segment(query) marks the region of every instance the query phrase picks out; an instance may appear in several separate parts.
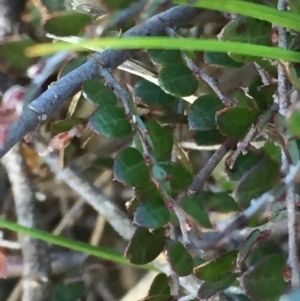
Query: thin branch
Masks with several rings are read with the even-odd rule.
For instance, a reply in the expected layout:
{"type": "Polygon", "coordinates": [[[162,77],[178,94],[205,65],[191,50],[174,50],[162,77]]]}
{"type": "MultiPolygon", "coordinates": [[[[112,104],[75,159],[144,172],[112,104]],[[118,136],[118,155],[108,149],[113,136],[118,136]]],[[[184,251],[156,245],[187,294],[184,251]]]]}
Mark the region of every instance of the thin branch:
{"type": "Polygon", "coordinates": [[[286,196],[287,209],[288,221],[288,242],[289,256],[288,261],[292,271],[291,280],[292,287],[298,287],[300,282],[299,268],[298,259],[298,241],[297,236],[298,238],[297,232],[296,211],[294,186],[292,185],[287,189],[286,196]]]}
{"type": "MultiPolygon", "coordinates": [[[[50,300],[52,294],[50,284],[51,286],[50,278],[51,272],[50,259],[48,255],[48,249],[47,244],[31,237],[20,235],[20,239],[24,263],[23,277],[23,301],[35,301],[50,300]]],[[[21,151],[20,145],[16,145],[3,158],[3,163],[7,171],[10,182],[11,182],[14,198],[18,223],[24,226],[32,228],[37,228],[34,198],[26,171],[26,166],[21,151]]]]}
{"type": "MultiPolygon", "coordinates": [[[[297,246],[298,242],[297,237],[296,216],[295,197],[294,186],[290,185],[289,187],[286,187],[286,197],[288,224],[289,257],[289,263],[291,267],[292,271],[291,281],[292,287],[299,287],[300,283],[300,274],[298,262],[298,248],[297,246]]],[[[287,111],[291,104],[289,95],[288,90],[289,85],[289,81],[282,64],[278,64],[278,91],[279,113],[286,117],[287,111]]],[[[278,47],[282,48],[287,49],[287,33],[286,28],[278,26],[278,47]]],[[[282,149],[282,172],[288,172],[289,166],[287,156],[283,148],[282,149]]],[[[288,0],[278,0],[277,9],[281,11],[286,11],[288,4],[288,0]]]]}
{"type": "MultiPolygon", "coordinates": [[[[122,237],[128,240],[132,237],[135,229],[130,221],[121,210],[116,207],[112,200],[99,189],[85,179],[73,164],[62,170],[59,165],[59,158],[56,153],[52,153],[43,157],[44,160],[56,176],[57,179],[63,181],[72,189],[76,192],[102,216],[103,216],[122,237]]],[[[38,153],[44,150],[46,146],[41,139],[36,139],[34,147],[38,153]]]]}
{"type": "MultiPolygon", "coordinates": [[[[124,62],[129,59],[135,50],[117,50],[109,49],[99,54],[96,59],[92,59],[75,70],[69,73],[58,81],[40,96],[31,103],[31,107],[24,110],[20,119],[11,126],[6,143],[0,151],[0,158],[27,134],[36,129],[42,120],[37,112],[49,116],[71,98],[74,94],[80,90],[83,82],[89,79],[98,78],[103,67],[97,62],[101,61],[106,68],[114,69],[124,62]]],[[[136,26],[126,32],[124,36],[152,36],[164,34],[165,30],[165,24],[160,20],[162,19],[174,25],[178,28],[190,22],[204,10],[185,6],[176,6],[160,14],[153,17],[145,24],[136,26]]]]}
{"type": "Polygon", "coordinates": [[[208,179],[212,172],[219,163],[231,148],[233,148],[236,144],[236,142],[231,139],[228,138],[220,147],[210,158],[201,171],[197,174],[192,183],[189,187],[187,191],[188,196],[189,195],[195,195],[199,193],[206,181],[208,179]]]}

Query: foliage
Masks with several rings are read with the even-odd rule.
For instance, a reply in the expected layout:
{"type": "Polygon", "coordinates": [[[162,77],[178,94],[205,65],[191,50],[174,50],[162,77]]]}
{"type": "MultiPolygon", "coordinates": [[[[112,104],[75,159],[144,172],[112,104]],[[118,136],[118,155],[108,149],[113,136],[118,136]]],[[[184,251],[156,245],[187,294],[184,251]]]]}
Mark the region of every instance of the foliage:
{"type": "MultiPolygon", "coordinates": [[[[123,255],[85,243],[19,225],[0,218],[0,227],[107,260],[148,270],[157,270],[150,264],[164,253],[171,276],[163,273],[157,275],[145,295],[147,300],[171,300],[180,296],[175,282],[181,277],[192,275],[202,282],[197,292],[197,300],[206,300],[214,296],[224,300],[277,301],[291,289],[288,259],[290,250],[284,250],[280,240],[273,240],[271,230],[261,231],[269,223],[277,223],[286,212],[285,198],[290,187],[299,182],[297,175],[283,169],[284,163],[299,168],[300,107],[298,101],[286,110],[274,106],[274,96],[279,88],[276,65],[283,67],[293,88],[299,88],[298,72],[300,55],[296,48],[283,49],[278,47],[274,25],[287,27],[288,45],[296,44],[300,27],[299,3],[291,0],[289,11],[280,11],[268,5],[270,1],[214,1],[180,1],[176,3],[220,11],[211,23],[220,26],[216,34],[206,37],[204,28],[198,39],[192,36],[202,26],[195,21],[182,30],[166,23],[168,37],[134,37],[118,38],[119,32],[128,29],[128,23],[118,22],[118,15],[131,5],[131,1],[112,1],[103,5],[115,19],[114,23],[99,24],[100,20],[85,12],[66,11],[61,1],[43,1],[39,4],[48,11],[46,15],[32,0],[28,12],[31,27],[36,29],[35,35],[23,35],[17,40],[3,42],[0,48],[0,57],[14,70],[30,82],[22,99],[42,92],[44,83],[59,81],[66,76],[79,76],[76,71],[87,64],[98,64],[101,78],[92,75],[78,87],[71,87],[68,102],[63,110],[43,123],[41,127],[51,138],[44,156],[58,149],[68,159],[74,160],[82,150],[77,144],[89,144],[89,139],[117,141],[122,139],[128,141],[105,161],[96,150],[93,154],[100,160],[92,167],[110,170],[118,189],[130,189],[134,196],[126,205],[134,227],[134,232],[123,255]],[[99,61],[92,50],[102,51],[106,47],[120,49],[146,49],[137,65],[137,60],[128,60],[122,70],[129,72],[136,66],[135,77],[115,76],[103,61],[99,61]],[[214,76],[227,77],[229,73],[244,68],[248,72],[249,65],[259,71],[255,76],[246,75],[247,80],[226,90],[214,76]],[[46,73],[47,60],[33,64],[33,56],[53,54],[49,59],[63,53],[67,54],[46,77],[42,85],[36,78],[46,73]],[[103,38],[85,39],[93,34],[93,26],[101,28],[103,38]],[[223,214],[231,219],[223,231],[220,220],[223,214]],[[188,142],[201,152],[186,151],[188,142]],[[217,146],[215,153],[205,152],[205,147],[217,146]],[[45,44],[46,37],[63,42],[45,44]],[[227,289],[239,287],[243,291],[239,294],[227,289]],[[206,236],[216,232],[217,236],[205,242],[206,236]],[[262,147],[254,143],[263,140],[262,147]],[[75,55],[69,51],[76,51],[82,52],[75,55]],[[73,36],[71,43],[66,36],[73,36]],[[195,241],[191,236],[197,232],[195,241]]],[[[0,146],[5,145],[9,126],[19,118],[16,102],[9,107],[7,100],[14,97],[9,90],[4,93],[0,108],[0,146]]],[[[83,287],[61,282],[56,288],[54,300],[72,300],[83,295],[83,287]]],[[[149,11],[154,15],[162,11],[169,1],[148,1],[149,11]]],[[[142,18],[144,13],[137,13],[136,19],[142,18]]],[[[229,82],[237,81],[238,73],[229,82]]]]}

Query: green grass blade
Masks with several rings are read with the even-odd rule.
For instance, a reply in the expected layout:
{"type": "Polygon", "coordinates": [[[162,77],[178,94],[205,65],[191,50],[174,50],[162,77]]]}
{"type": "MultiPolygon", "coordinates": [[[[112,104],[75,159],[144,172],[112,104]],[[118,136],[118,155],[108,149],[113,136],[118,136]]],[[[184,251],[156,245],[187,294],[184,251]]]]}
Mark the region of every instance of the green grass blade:
{"type": "Polygon", "coordinates": [[[267,21],[276,25],[284,27],[298,31],[300,31],[300,15],[296,13],[289,12],[279,11],[275,8],[270,7],[259,4],[254,3],[245,1],[231,0],[204,0],[198,1],[176,0],[177,3],[215,10],[238,14],[258,19],[267,21]]]}
{"type": "Polygon", "coordinates": [[[84,40],[75,44],[64,42],[60,42],[53,44],[42,44],[31,47],[27,49],[27,55],[32,56],[37,56],[49,54],[64,50],[69,51],[86,51],[86,49],[97,48],[104,48],[108,47],[113,48],[138,49],[138,48],[159,49],[174,49],[194,51],[203,51],[230,52],[238,54],[250,55],[270,59],[282,60],[292,62],[300,62],[300,52],[286,50],[276,47],[271,47],[238,42],[220,41],[209,39],[178,38],[158,37],[153,37],[129,38],[105,38],[89,40],[84,40]]]}
{"type": "Polygon", "coordinates": [[[54,235],[50,233],[35,229],[22,226],[16,223],[2,219],[0,219],[0,228],[2,228],[20,233],[20,234],[27,235],[40,240],[56,245],[95,256],[104,259],[123,264],[135,266],[139,268],[147,270],[158,271],[154,266],[150,265],[145,265],[137,266],[132,264],[121,254],[114,252],[111,250],[98,247],[83,242],[77,241],[63,237],[58,235],[54,235]]]}

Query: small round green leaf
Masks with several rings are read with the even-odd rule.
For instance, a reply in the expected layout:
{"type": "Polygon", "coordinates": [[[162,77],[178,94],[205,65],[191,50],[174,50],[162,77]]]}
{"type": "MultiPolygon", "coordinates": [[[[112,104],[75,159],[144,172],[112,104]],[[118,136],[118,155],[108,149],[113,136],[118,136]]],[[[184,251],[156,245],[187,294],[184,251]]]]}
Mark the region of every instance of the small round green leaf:
{"type": "Polygon", "coordinates": [[[204,207],[206,211],[211,212],[218,212],[223,213],[234,212],[239,210],[239,208],[237,204],[234,199],[230,196],[228,192],[219,192],[201,191],[198,195],[192,198],[194,202],[198,203],[204,207]]]}
{"type": "Polygon", "coordinates": [[[140,152],[134,148],[128,147],[123,149],[120,154],[116,158],[114,164],[114,175],[117,180],[131,186],[138,187],[142,186],[150,180],[149,170],[147,165],[146,165],[140,152]]]}
{"type": "Polygon", "coordinates": [[[142,202],[138,207],[135,213],[134,217],[134,221],[137,225],[148,228],[160,228],[166,225],[170,220],[170,213],[168,209],[167,209],[163,200],[164,199],[162,199],[158,197],[153,197],[155,198],[152,198],[142,202]]]}
{"type": "Polygon", "coordinates": [[[178,63],[182,63],[182,61],[181,52],[178,50],[173,50],[153,49],[149,49],[148,52],[150,55],[152,61],[157,64],[162,64],[164,65],[178,63]]]}
{"type": "Polygon", "coordinates": [[[256,122],[259,116],[258,112],[245,107],[233,107],[227,108],[222,110],[218,112],[216,118],[218,127],[221,133],[229,135],[234,137],[238,139],[242,137],[247,131],[252,124],[256,122]]]}
{"type": "Polygon", "coordinates": [[[28,67],[32,65],[34,63],[34,59],[27,56],[26,57],[25,50],[29,47],[33,46],[37,43],[32,40],[27,38],[23,38],[25,39],[2,42],[1,43],[0,52],[0,56],[4,63],[14,68],[17,70],[24,71],[26,71],[28,67]]]}
{"type": "Polygon", "coordinates": [[[192,183],[193,177],[189,170],[178,164],[173,163],[169,162],[162,162],[164,163],[159,163],[159,166],[163,168],[166,171],[170,178],[169,183],[170,181],[171,188],[171,192],[172,196],[176,196],[177,195],[188,188],[191,183],[192,183]]]}
{"type": "Polygon", "coordinates": [[[284,293],[286,288],[288,284],[284,280],[283,274],[286,268],[286,261],[285,257],[281,254],[272,254],[267,256],[262,259],[254,266],[240,277],[240,283],[242,287],[246,292],[253,300],[268,301],[278,300],[279,297],[284,293]]]}
{"type": "Polygon", "coordinates": [[[180,276],[186,276],[190,274],[192,272],[193,268],[193,260],[191,256],[185,248],[179,241],[175,241],[170,239],[169,241],[168,239],[167,245],[168,255],[172,269],[180,276]]]}
{"type": "Polygon", "coordinates": [[[166,239],[164,229],[160,228],[150,232],[149,230],[145,228],[140,227],[136,229],[136,230],[125,252],[125,256],[129,259],[131,263],[135,264],[140,265],[146,264],[152,261],[164,250],[165,244],[166,239]]]}
{"type": "Polygon", "coordinates": [[[174,64],[166,66],[162,69],[159,75],[159,82],[162,89],[168,93],[177,97],[182,97],[189,96],[193,94],[197,91],[198,87],[198,82],[192,72],[188,67],[183,64],[174,64]]]}
{"type": "Polygon", "coordinates": [[[239,155],[232,169],[226,169],[227,174],[231,181],[239,181],[245,173],[249,171],[252,167],[256,165],[262,160],[263,160],[264,156],[262,152],[255,152],[251,150],[250,150],[245,154],[243,154],[239,155]]]}
{"type": "Polygon", "coordinates": [[[217,111],[221,110],[224,106],[222,102],[218,97],[211,95],[205,95],[200,97],[192,104],[188,113],[188,117],[190,128],[194,130],[204,131],[213,130],[217,128],[215,117],[217,111]]]}
{"type": "Polygon", "coordinates": [[[222,256],[214,259],[203,264],[195,268],[194,271],[195,274],[199,279],[207,281],[215,281],[219,279],[231,271],[235,265],[237,257],[238,252],[234,250],[234,251],[229,252],[222,256]]]}
{"type": "Polygon", "coordinates": [[[64,12],[51,18],[47,20],[44,26],[46,32],[49,33],[53,34],[57,36],[75,36],[79,34],[80,32],[84,27],[92,22],[92,18],[90,15],[76,12],[64,12]]]}
{"type": "Polygon", "coordinates": [[[289,130],[292,134],[298,137],[300,137],[300,107],[298,103],[296,107],[296,109],[295,107],[291,113],[287,118],[287,119],[286,123],[289,130]]]}
{"type": "Polygon", "coordinates": [[[237,187],[236,192],[237,199],[238,203],[242,209],[246,209],[250,204],[251,200],[256,198],[265,192],[273,188],[277,184],[279,183],[280,163],[269,159],[265,159],[257,165],[251,168],[242,178],[237,187]]]}
{"type": "Polygon", "coordinates": [[[98,80],[87,80],[83,85],[83,96],[88,100],[94,104],[99,105],[97,106],[110,105],[116,105],[117,103],[117,98],[114,92],[103,84],[103,83],[98,80]]]}
{"type": "Polygon", "coordinates": [[[159,273],[154,279],[152,283],[148,292],[148,296],[161,295],[166,295],[170,296],[171,293],[170,288],[169,281],[167,275],[163,273],[159,273]]]}
{"type": "Polygon", "coordinates": [[[145,103],[149,105],[159,105],[164,106],[174,104],[175,100],[177,99],[173,96],[164,92],[160,87],[144,79],[142,79],[135,85],[134,90],[135,95],[140,98],[145,103]]]}
{"type": "Polygon", "coordinates": [[[204,60],[207,64],[219,67],[230,68],[239,68],[243,66],[244,64],[240,62],[238,62],[232,59],[227,53],[213,52],[205,52],[204,55],[204,60]]]}
{"type": "Polygon", "coordinates": [[[90,125],[94,131],[107,137],[112,138],[116,138],[123,137],[129,134],[132,130],[130,122],[128,121],[124,110],[118,107],[111,105],[107,105],[102,108],[97,110],[91,117],[89,121],[90,125]]]}
{"type": "Polygon", "coordinates": [[[213,296],[219,293],[235,283],[237,278],[238,278],[239,274],[229,273],[217,280],[213,281],[205,281],[201,286],[198,292],[198,298],[200,298],[200,300],[207,300],[211,298],[213,296]]]}
{"type": "Polygon", "coordinates": [[[155,120],[153,119],[146,122],[146,127],[154,147],[153,152],[153,154],[157,161],[162,161],[169,160],[170,158],[173,147],[173,136],[171,127],[167,125],[166,126],[162,126],[155,120]]]}
{"type": "Polygon", "coordinates": [[[208,214],[203,207],[202,202],[197,202],[197,199],[192,197],[187,197],[182,200],[181,205],[184,211],[194,219],[202,226],[206,228],[211,228],[212,226],[211,222],[210,222],[208,214]]]}

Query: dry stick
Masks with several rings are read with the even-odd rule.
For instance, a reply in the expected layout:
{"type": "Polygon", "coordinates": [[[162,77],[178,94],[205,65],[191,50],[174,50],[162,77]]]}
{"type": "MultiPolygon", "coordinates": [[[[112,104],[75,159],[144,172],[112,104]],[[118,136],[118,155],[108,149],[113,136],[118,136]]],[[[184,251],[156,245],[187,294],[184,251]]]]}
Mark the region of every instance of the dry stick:
{"type": "MultiPolygon", "coordinates": [[[[110,200],[108,196],[98,189],[84,178],[77,169],[74,165],[70,165],[63,170],[59,167],[57,153],[52,153],[43,157],[44,161],[48,164],[53,173],[55,174],[58,180],[64,181],[67,185],[81,196],[90,205],[111,224],[116,231],[124,238],[130,240],[134,232],[134,228],[131,222],[120,209],[117,208],[114,203],[110,200]]],[[[46,146],[42,141],[43,140],[37,138],[34,147],[37,152],[38,153],[44,150],[46,146]]]]}
{"type": "MultiPolygon", "coordinates": [[[[19,120],[11,126],[6,143],[0,151],[0,158],[27,134],[34,130],[40,123],[42,114],[50,115],[72,97],[75,93],[79,91],[83,82],[89,79],[98,78],[103,67],[99,65],[98,61],[101,61],[107,68],[114,69],[131,57],[135,50],[114,50],[110,49],[98,54],[96,60],[92,59],[68,74],[59,80],[40,96],[32,102],[30,107],[24,110],[19,120]],[[37,111],[41,114],[36,114],[37,111]]],[[[204,10],[185,6],[176,6],[160,14],[153,17],[144,24],[136,26],[126,32],[124,36],[128,37],[139,36],[152,36],[164,34],[165,30],[165,24],[160,20],[162,19],[179,28],[190,22],[204,10]]]]}
{"type": "MultiPolygon", "coordinates": [[[[50,283],[51,267],[47,244],[41,241],[21,234],[19,237],[21,244],[24,263],[23,278],[23,301],[34,301],[51,300],[51,281],[50,283]]],[[[34,196],[32,192],[26,171],[26,165],[22,154],[20,145],[17,144],[4,156],[2,160],[8,174],[9,179],[11,183],[13,192],[18,222],[21,225],[31,228],[38,228],[36,220],[36,215],[34,201],[34,196]]]]}
{"type": "MultiPolygon", "coordinates": [[[[100,190],[86,180],[84,178],[78,171],[74,165],[68,166],[62,171],[59,167],[59,158],[56,152],[43,157],[44,160],[58,179],[63,181],[78,194],[101,215],[108,221],[119,235],[127,240],[131,239],[134,232],[135,228],[131,222],[120,209],[118,209],[115,203],[111,200],[100,190]]],[[[195,276],[191,275],[186,277],[180,277],[180,283],[190,294],[196,294],[199,288],[200,282],[195,276]]],[[[158,257],[153,263],[155,266],[168,275],[172,272],[170,268],[166,263],[161,261],[161,257],[158,257]]],[[[40,139],[36,141],[34,148],[38,152],[43,151],[47,146],[40,139]]]]}
{"type": "MultiPolygon", "coordinates": [[[[291,267],[292,273],[291,281],[292,287],[299,287],[300,283],[300,274],[299,274],[297,237],[296,216],[295,197],[294,186],[290,185],[287,189],[286,198],[287,209],[288,219],[288,234],[289,256],[288,260],[291,267]]],[[[288,89],[288,79],[285,73],[284,67],[280,64],[278,64],[278,87],[279,109],[279,113],[285,116],[290,104],[288,89]]],[[[287,49],[287,35],[286,28],[278,27],[278,47],[282,48],[287,49]]],[[[282,171],[286,172],[289,170],[287,156],[282,148],[282,171]]],[[[288,4],[288,0],[278,0],[278,4],[277,6],[278,10],[283,11],[287,9],[288,4]]]]}

